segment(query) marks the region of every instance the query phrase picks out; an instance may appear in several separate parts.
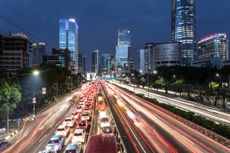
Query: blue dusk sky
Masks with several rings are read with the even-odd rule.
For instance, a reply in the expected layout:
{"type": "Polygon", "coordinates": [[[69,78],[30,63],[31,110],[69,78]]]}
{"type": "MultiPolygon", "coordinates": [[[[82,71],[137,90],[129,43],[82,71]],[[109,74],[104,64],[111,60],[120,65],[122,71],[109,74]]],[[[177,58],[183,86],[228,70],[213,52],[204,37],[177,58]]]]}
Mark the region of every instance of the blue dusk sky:
{"type": "MultiPolygon", "coordinates": [[[[137,61],[137,50],[144,47],[145,42],[155,42],[168,41],[170,40],[171,22],[171,0],[0,0],[0,33],[5,34],[9,32],[21,32],[23,31],[16,26],[22,27],[28,34],[32,42],[42,40],[48,44],[47,49],[50,53],[52,47],[58,47],[58,24],[59,18],[71,17],[76,18],[79,28],[79,48],[80,52],[87,56],[87,70],[91,70],[91,53],[93,49],[98,49],[102,51],[115,54],[115,49],[117,38],[117,32],[119,28],[127,28],[131,30],[132,38],[132,47],[131,54],[135,61],[137,61]],[[11,22],[10,23],[1,17],[5,18],[11,22]]],[[[222,32],[230,34],[230,0],[197,0],[196,3],[197,29],[197,40],[211,33],[222,32]]]]}

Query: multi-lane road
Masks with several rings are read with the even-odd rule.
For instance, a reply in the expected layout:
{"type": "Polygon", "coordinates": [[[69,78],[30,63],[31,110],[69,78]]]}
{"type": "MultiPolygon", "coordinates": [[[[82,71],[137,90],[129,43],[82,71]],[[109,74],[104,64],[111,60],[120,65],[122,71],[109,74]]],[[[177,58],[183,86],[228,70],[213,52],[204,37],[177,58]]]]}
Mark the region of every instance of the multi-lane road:
{"type": "Polygon", "coordinates": [[[228,113],[223,112],[217,109],[210,107],[197,103],[189,101],[185,101],[180,99],[175,98],[171,98],[161,95],[155,93],[150,91],[149,93],[147,89],[146,89],[135,87],[135,89],[134,91],[134,87],[129,86],[129,85],[118,83],[115,84],[117,85],[135,92],[136,93],[142,94],[146,96],[147,97],[153,98],[157,100],[162,103],[167,103],[165,104],[171,105],[183,110],[190,111],[205,117],[210,119],[211,120],[228,125],[230,125],[230,114],[228,113]]]}
{"type": "Polygon", "coordinates": [[[134,141],[133,145],[137,146],[136,152],[197,152],[205,152],[209,153],[220,152],[230,152],[229,148],[213,140],[197,131],[166,114],[162,109],[155,105],[136,96],[124,91],[112,84],[108,83],[104,83],[103,85],[107,93],[111,100],[111,105],[117,113],[118,116],[124,121],[126,125],[124,127],[133,135],[130,139],[131,143],[134,141]]]}
{"type": "MultiPolygon", "coordinates": [[[[163,109],[135,95],[125,91],[111,83],[103,81],[101,84],[97,82],[98,88],[103,87],[102,90],[107,102],[106,105],[111,111],[119,132],[120,132],[127,152],[148,153],[152,152],[171,153],[183,152],[210,153],[229,153],[230,149],[229,146],[225,146],[206,136],[176,119],[171,116],[163,109]]],[[[17,139],[4,153],[37,153],[41,150],[44,150],[47,143],[54,133],[57,128],[62,122],[66,116],[70,116],[71,112],[76,108],[70,101],[74,95],[70,95],[65,97],[58,103],[40,114],[36,120],[26,122],[17,139]]],[[[153,96],[159,100],[166,102],[170,101],[176,103],[176,100],[152,93],[149,96],[153,96]]],[[[93,121],[91,133],[98,134],[98,119],[94,120],[93,121]]],[[[177,102],[185,107],[193,107],[193,103],[188,105],[180,102],[177,102]]],[[[205,107],[204,108],[194,107],[194,109],[201,110],[210,109],[205,107]]],[[[93,113],[92,118],[98,118],[98,113],[93,113]]],[[[70,142],[71,134],[66,139],[66,144],[70,142]]],[[[137,91],[144,93],[147,91],[138,88],[137,91]]],[[[218,116],[224,120],[226,116],[218,116]]],[[[212,116],[215,111],[210,111],[212,116]]],[[[124,85],[121,87],[128,87],[124,85]]]]}

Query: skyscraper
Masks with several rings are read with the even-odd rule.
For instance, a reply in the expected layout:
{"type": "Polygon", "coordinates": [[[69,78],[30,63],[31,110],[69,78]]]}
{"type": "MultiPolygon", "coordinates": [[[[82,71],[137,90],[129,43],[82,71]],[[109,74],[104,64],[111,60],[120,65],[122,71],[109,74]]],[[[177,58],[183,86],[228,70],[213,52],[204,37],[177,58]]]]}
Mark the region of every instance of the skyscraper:
{"type": "Polygon", "coordinates": [[[172,21],[171,25],[172,35],[172,39],[173,41],[177,41],[182,43],[182,65],[190,66],[193,59],[195,49],[196,33],[196,21],[195,4],[195,0],[172,0],[172,21]]]}
{"type": "Polygon", "coordinates": [[[93,50],[92,55],[92,72],[96,73],[98,76],[100,73],[100,59],[99,50],[93,50]]]}
{"type": "Polygon", "coordinates": [[[122,75],[122,73],[125,73],[129,71],[129,62],[130,54],[131,42],[131,38],[130,31],[126,29],[123,29],[118,31],[118,40],[116,48],[116,69],[118,76],[122,75]]]}
{"type": "Polygon", "coordinates": [[[72,73],[78,73],[78,26],[75,19],[70,18],[68,19],[59,19],[59,48],[63,49],[67,48],[70,52],[71,64],[71,69],[72,73]]]}

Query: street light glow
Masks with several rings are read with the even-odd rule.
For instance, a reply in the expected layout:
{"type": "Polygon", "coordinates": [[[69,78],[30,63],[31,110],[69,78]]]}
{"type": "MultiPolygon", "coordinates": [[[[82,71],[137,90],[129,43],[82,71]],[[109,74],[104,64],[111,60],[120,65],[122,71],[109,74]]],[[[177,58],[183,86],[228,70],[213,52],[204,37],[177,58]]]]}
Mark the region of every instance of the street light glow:
{"type": "Polygon", "coordinates": [[[33,75],[37,76],[41,73],[37,70],[34,70],[33,73],[33,75]]]}

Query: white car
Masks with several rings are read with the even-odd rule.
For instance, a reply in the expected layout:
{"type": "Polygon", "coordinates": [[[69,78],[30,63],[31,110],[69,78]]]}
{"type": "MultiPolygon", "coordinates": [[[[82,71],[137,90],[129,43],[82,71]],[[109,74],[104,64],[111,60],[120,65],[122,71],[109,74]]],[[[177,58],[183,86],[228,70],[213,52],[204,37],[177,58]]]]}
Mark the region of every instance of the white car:
{"type": "Polygon", "coordinates": [[[81,119],[81,121],[89,121],[90,119],[89,113],[87,112],[82,112],[81,119]]]}
{"type": "Polygon", "coordinates": [[[69,133],[70,132],[69,127],[67,127],[63,125],[59,125],[55,133],[56,135],[60,135],[66,137],[69,133]]]}
{"type": "Polygon", "coordinates": [[[79,119],[80,115],[80,113],[76,111],[75,111],[71,113],[71,118],[75,119],[75,120],[79,119]]]}
{"type": "Polygon", "coordinates": [[[46,151],[49,152],[57,152],[62,150],[64,145],[64,139],[65,141],[64,137],[63,137],[59,135],[55,135],[51,137],[47,145],[46,146],[46,151]]]}
{"type": "Polygon", "coordinates": [[[101,122],[100,124],[101,128],[110,126],[110,123],[108,122],[101,122]]]}
{"type": "Polygon", "coordinates": [[[63,123],[63,125],[69,127],[73,127],[75,124],[75,120],[74,119],[70,117],[66,117],[66,118],[63,123]]]}
{"type": "Polygon", "coordinates": [[[85,102],[84,101],[80,101],[79,104],[80,105],[85,105],[85,102]]]}
{"type": "Polygon", "coordinates": [[[80,105],[78,107],[77,105],[76,112],[81,113],[83,109],[82,108],[80,105]]]}
{"type": "Polygon", "coordinates": [[[78,129],[75,129],[72,139],[72,143],[76,144],[83,143],[85,142],[85,138],[86,134],[85,133],[85,129],[80,128],[76,128],[78,129]]]}
{"type": "Polygon", "coordinates": [[[84,112],[90,114],[91,112],[90,108],[85,107],[83,111],[84,112]]]}

